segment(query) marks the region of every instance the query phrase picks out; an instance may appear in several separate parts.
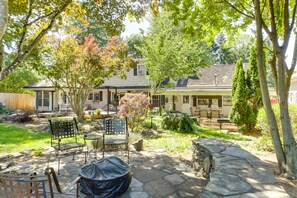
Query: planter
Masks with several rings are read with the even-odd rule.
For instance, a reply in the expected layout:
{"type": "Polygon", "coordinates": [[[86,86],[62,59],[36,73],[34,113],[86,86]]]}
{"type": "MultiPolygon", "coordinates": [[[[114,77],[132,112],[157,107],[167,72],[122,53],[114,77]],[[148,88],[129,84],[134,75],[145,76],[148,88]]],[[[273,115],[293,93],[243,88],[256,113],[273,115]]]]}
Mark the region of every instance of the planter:
{"type": "Polygon", "coordinates": [[[141,139],[133,143],[132,144],[136,151],[143,151],[143,139],[141,139]]]}
{"type": "MultiPolygon", "coordinates": [[[[93,117],[91,115],[87,114],[85,114],[84,117],[84,119],[90,119],[93,117]]],[[[102,115],[99,115],[95,114],[94,117],[94,119],[101,119],[102,117],[102,115]]]]}
{"type": "Polygon", "coordinates": [[[102,117],[102,115],[100,114],[95,114],[94,117],[96,119],[101,119],[102,117]]]}

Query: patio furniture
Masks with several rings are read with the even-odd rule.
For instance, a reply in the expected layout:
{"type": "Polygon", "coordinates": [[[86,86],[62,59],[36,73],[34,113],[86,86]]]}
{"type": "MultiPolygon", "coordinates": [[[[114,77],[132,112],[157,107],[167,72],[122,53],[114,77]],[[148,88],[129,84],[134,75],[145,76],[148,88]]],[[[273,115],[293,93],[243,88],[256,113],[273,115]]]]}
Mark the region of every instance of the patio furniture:
{"type": "Polygon", "coordinates": [[[81,192],[89,197],[97,198],[98,197],[110,198],[117,197],[123,193],[127,191],[131,182],[132,178],[130,172],[130,167],[124,161],[114,156],[110,156],[112,157],[105,158],[92,162],[89,164],[85,165],[81,168],[80,175],[81,177],[80,182],[80,186],[81,192]]]}
{"type": "MultiPolygon", "coordinates": [[[[51,146],[55,149],[56,155],[58,158],[58,176],[60,173],[60,158],[63,156],[67,157],[70,153],[71,154],[73,155],[73,159],[74,161],[74,157],[77,152],[82,152],[83,148],[86,144],[85,140],[84,139],[84,143],[80,143],[77,136],[79,132],[80,133],[78,128],[76,119],[74,117],[73,120],[49,120],[51,135],[51,146]]],[[[85,152],[85,164],[86,162],[86,154],[85,152]]]]}
{"type": "Polygon", "coordinates": [[[129,138],[128,127],[128,121],[126,117],[125,119],[119,118],[113,118],[109,119],[104,119],[103,122],[103,126],[104,124],[105,131],[103,135],[103,158],[106,150],[106,146],[115,146],[118,148],[120,147],[118,146],[124,145],[127,152],[128,162],[129,164],[129,147],[128,142],[129,138]]]}
{"type": "MultiPolygon", "coordinates": [[[[89,141],[93,141],[93,147],[95,158],[96,160],[97,158],[97,153],[98,147],[97,149],[100,140],[103,138],[104,130],[99,130],[101,131],[94,131],[90,133],[84,133],[84,139],[87,143],[88,139],[89,141]]],[[[90,152],[88,144],[87,145],[87,157],[88,157],[90,152]]]]}
{"type": "Polygon", "coordinates": [[[222,128],[222,124],[225,123],[231,123],[229,124],[233,123],[227,118],[218,118],[217,121],[220,125],[220,131],[222,128]]]}
{"type": "Polygon", "coordinates": [[[79,197],[78,191],[79,185],[78,186],[80,177],[78,177],[70,183],[63,193],[61,189],[57,177],[53,168],[49,167],[45,169],[45,175],[37,175],[36,173],[28,174],[23,174],[19,175],[16,173],[0,173],[0,198],[14,198],[33,197],[37,198],[42,197],[44,198],[49,197],[53,198],[62,195],[79,197]],[[76,183],[77,187],[76,194],[70,193],[70,191],[76,183]],[[57,191],[54,191],[52,184],[53,179],[57,191]]]}

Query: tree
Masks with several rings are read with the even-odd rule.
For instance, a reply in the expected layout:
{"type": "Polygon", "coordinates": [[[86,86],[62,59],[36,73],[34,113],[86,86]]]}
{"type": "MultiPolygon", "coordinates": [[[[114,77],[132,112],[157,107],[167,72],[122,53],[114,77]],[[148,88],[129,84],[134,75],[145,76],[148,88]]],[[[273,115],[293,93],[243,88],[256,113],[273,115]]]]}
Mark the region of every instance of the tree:
{"type": "Polygon", "coordinates": [[[294,48],[292,51],[292,59],[290,65],[287,65],[285,58],[292,33],[296,33],[296,16],[297,2],[288,0],[281,1],[275,0],[262,1],[258,0],[248,0],[240,1],[226,0],[218,2],[216,1],[192,1],[179,0],[175,1],[170,1],[166,2],[168,8],[173,11],[173,18],[177,21],[182,21],[187,32],[200,35],[210,39],[217,33],[223,30],[227,33],[234,33],[253,25],[256,24],[257,52],[257,59],[261,90],[264,108],[270,124],[271,135],[273,140],[279,167],[281,173],[286,173],[288,177],[297,178],[297,148],[296,141],[293,135],[291,123],[288,108],[288,93],[290,86],[291,77],[296,66],[297,56],[297,39],[295,39],[294,48]],[[281,116],[281,126],[283,133],[283,143],[281,140],[279,130],[270,102],[270,98],[267,83],[265,68],[264,51],[263,53],[264,41],[263,30],[267,36],[272,45],[272,57],[269,61],[269,65],[274,77],[275,86],[279,101],[281,116]],[[213,10],[220,10],[220,12],[213,12],[213,10]]]}
{"type": "Polygon", "coordinates": [[[132,132],[139,127],[141,123],[143,123],[145,119],[145,115],[150,103],[149,97],[145,94],[144,93],[140,93],[138,94],[125,94],[125,96],[121,98],[120,103],[120,109],[118,113],[118,115],[125,117],[127,117],[129,121],[128,122],[130,128],[132,132]]]}
{"type": "Polygon", "coordinates": [[[199,66],[205,66],[210,64],[211,60],[211,56],[208,48],[205,43],[201,42],[198,40],[195,41],[186,39],[179,27],[173,26],[173,21],[169,19],[169,13],[163,12],[158,16],[151,18],[151,25],[148,30],[148,34],[144,39],[144,44],[140,49],[146,60],[146,68],[149,74],[149,79],[151,82],[151,86],[152,94],[154,94],[163,86],[162,82],[169,78],[172,80],[177,80],[181,78],[195,75],[199,66]]]}
{"type": "Polygon", "coordinates": [[[226,42],[226,39],[224,34],[218,34],[215,39],[211,47],[211,51],[215,58],[215,63],[220,64],[233,64],[235,61],[233,56],[232,58],[232,55],[230,47],[224,46],[226,42]]]}
{"type": "Polygon", "coordinates": [[[124,1],[114,0],[89,0],[37,0],[15,1],[0,0],[0,76],[0,80],[4,79],[27,59],[38,44],[48,33],[54,30],[57,30],[65,25],[64,21],[75,18],[77,20],[88,22],[92,22],[92,24],[98,24],[104,28],[109,33],[116,35],[120,33],[123,29],[124,24],[123,23],[124,18],[127,14],[134,15],[136,18],[142,16],[146,7],[148,6],[145,0],[140,0],[136,2],[133,0],[124,1]],[[4,66],[4,62],[6,62],[6,52],[13,56],[12,61],[6,66],[4,66]],[[139,6],[132,6],[136,4],[139,3],[139,6]]]}
{"type": "Polygon", "coordinates": [[[0,82],[0,92],[15,93],[31,93],[32,95],[32,91],[24,90],[23,87],[29,84],[34,83],[38,81],[38,77],[37,73],[27,68],[19,67],[14,71],[4,80],[0,82]]]}
{"type": "Polygon", "coordinates": [[[248,100],[253,113],[252,114],[251,116],[255,117],[255,121],[251,124],[254,125],[250,128],[253,129],[256,123],[257,115],[258,115],[258,111],[262,106],[263,108],[262,96],[261,92],[259,74],[258,70],[257,59],[256,47],[255,45],[251,48],[250,53],[250,57],[249,66],[247,71],[247,75],[246,80],[247,78],[248,96],[248,100]]]}
{"type": "Polygon", "coordinates": [[[107,46],[100,47],[96,44],[92,35],[90,35],[85,39],[84,43],[81,43],[77,40],[71,37],[67,37],[62,40],[58,40],[54,37],[49,37],[46,42],[50,50],[45,58],[49,64],[42,70],[40,70],[46,77],[52,81],[57,89],[62,91],[67,98],[74,112],[80,120],[82,116],[86,101],[90,93],[95,87],[99,87],[104,81],[108,77],[114,74],[118,74],[119,76],[123,76],[125,72],[134,66],[134,61],[127,54],[127,47],[120,41],[118,37],[114,37],[105,45],[107,46]]]}
{"type": "Polygon", "coordinates": [[[140,49],[143,45],[143,39],[144,39],[142,35],[138,34],[133,34],[131,35],[125,39],[126,42],[128,46],[129,52],[129,54],[131,54],[133,58],[142,58],[144,57],[140,49]]]}
{"type": "Polygon", "coordinates": [[[248,90],[245,77],[245,72],[243,68],[242,59],[241,59],[237,61],[236,68],[236,72],[234,76],[232,82],[236,81],[236,88],[233,84],[232,95],[232,107],[230,113],[230,118],[232,122],[239,126],[243,126],[243,132],[247,133],[246,128],[246,126],[249,121],[249,114],[250,110],[248,102],[248,90]]]}

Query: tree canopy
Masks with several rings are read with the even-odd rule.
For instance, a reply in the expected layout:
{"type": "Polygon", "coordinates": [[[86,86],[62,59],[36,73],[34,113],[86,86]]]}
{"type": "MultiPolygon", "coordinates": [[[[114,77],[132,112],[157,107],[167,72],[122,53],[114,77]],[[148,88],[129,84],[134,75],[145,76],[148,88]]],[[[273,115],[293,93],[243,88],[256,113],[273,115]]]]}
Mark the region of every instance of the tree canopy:
{"type": "MultiPolygon", "coordinates": [[[[0,24],[0,80],[4,79],[21,64],[22,64],[35,49],[34,49],[42,39],[42,38],[50,32],[55,32],[66,24],[65,21],[69,21],[72,19],[86,26],[96,24],[100,26],[111,35],[118,35],[124,28],[123,21],[127,14],[128,14],[138,17],[144,13],[145,8],[149,6],[146,0],[142,0],[137,1],[131,0],[126,1],[114,0],[104,0],[100,1],[96,0],[81,0],[34,0],[14,1],[0,0],[0,12],[1,10],[0,24]],[[11,56],[9,64],[5,65],[7,53],[11,56]]],[[[92,30],[91,26],[89,30],[92,30]]]]}
{"type": "Polygon", "coordinates": [[[58,39],[54,36],[49,37],[43,43],[44,54],[47,64],[41,71],[43,75],[50,79],[57,89],[62,91],[67,98],[73,110],[80,119],[81,119],[86,100],[89,94],[94,88],[98,87],[103,83],[105,79],[115,74],[124,77],[126,71],[135,65],[133,59],[128,56],[128,51],[126,45],[117,37],[113,37],[105,46],[99,47],[92,35],[90,35],[86,38],[85,38],[83,43],[76,39],[70,36],[62,39],[63,40],[58,39]]]}
{"type": "Polygon", "coordinates": [[[151,18],[150,26],[147,32],[147,35],[144,39],[144,44],[140,49],[146,60],[146,68],[149,74],[149,79],[152,83],[152,89],[153,93],[159,89],[164,81],[168,78],[172,80],[177,80],[180,78],[197,75],[197,68],[200,66],[206,66],[211,64],[211,56],[210,51],[206,44],[198,40],[188,40],[181,31],[181,27],[174,26],[172,21],[169,17],[169,13],[163,12],[158,16],[151,18]]]}
{"type": "Polygon", "coordinates": [[[279,167],[281,173],[287,173],[289,177],[297,178],[297,148],[296,141],[292,132],[292,122],[291,124],[288,108],[288,93],[290,86],[291,77],[296,66],[297,58],[297,39],[295,39],[294,48],[291,53],[293,58],[288,66],[285,60],[290,40],[292,33],[296,34],[296,18],[297,2],[292,0],[286,0],[282,1],[276,0],[260,1],[262,0],[247,0],[239,1],[233,0],[215,1],[171,0],[165,2],[165,8],[173,12],[172,17],[176,24],[182,23],[184,31],[191,35],[196,35],[212,40],[217,33],[223,32],[229,35],[233,35],[252,26],[257,39],[257,60],[260,83],[264,107],[270,124],[271,135],[273,140],[279,167]],[[279,129],[276,122],[275,115],[271,106],[265,68],[264,47],[265,35],[262,33],[265,32],[271,45],[271,58],[268,62],[274,78],[274,83],[279,100],[281,116],[281,126],[283,130],[283,143],[280,137],[279,129]]]}

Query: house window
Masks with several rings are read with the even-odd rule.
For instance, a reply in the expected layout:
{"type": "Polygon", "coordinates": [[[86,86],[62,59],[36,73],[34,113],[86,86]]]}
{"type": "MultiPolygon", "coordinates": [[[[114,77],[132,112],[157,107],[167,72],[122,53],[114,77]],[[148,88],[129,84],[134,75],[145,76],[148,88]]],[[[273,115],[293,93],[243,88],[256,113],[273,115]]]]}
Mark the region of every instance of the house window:
{"type": "Polygon", "coordinates": [[[40,107],[49,107],[50,94],[49,91],[38,91],[37,94],[37,105],[40,107]]]}
{"type": "Polygon", "coordinates": [[[100,93],[96,92],[95,94],[94,92],[94,100],[96,101],[100,101],[100,93]]]}
{"type": "Polygon", "coordinates": [[[185,96],[183,96],[183,104],[189,104],[189,96],[187,95],[185,96]]]}
{"type": "Polygon", "coordinates": [[[139,75],[146,75],[146,70],[144,65],[137,65],[137,69],[136,67],[137,71],[136,73],[139,77],[139,75]]]}
{"type": "Polygon", "coordinates": [[[223,106],[232,106],[232,97],[230,96],[223,96],[223,106]]]}
{"type": "Polygon", "coordinates": [[[198,106],[208,106],[208,99],[198,99],[198,106]]]}
{"type": "Polygon", "coordinates": [[[91,92],[88,97],[89,102],[90,101],[93,101],[94,97],[94,93],[92,92],[91,92]]]}

